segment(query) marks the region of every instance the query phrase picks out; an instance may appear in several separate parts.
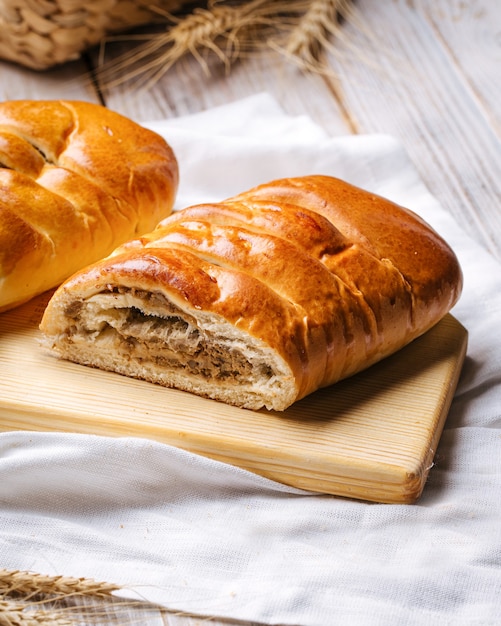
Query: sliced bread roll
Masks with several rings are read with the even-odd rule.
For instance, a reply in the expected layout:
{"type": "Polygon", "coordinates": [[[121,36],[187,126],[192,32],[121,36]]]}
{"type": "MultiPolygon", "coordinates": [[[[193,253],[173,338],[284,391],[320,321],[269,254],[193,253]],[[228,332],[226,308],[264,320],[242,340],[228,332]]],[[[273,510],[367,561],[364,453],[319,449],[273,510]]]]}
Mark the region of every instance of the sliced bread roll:
{"type": "Polygon", "coordinates": [[[108,258],[74,275],[52,296],[41,324],[45,345],[62,358],[190,392],[245,408],[283,410],[302,397],[362,370],[397,351],[438,322],[454,306],[462,289],[462,274],[455,254],[442,238],[417,215],[385,199],[328,176],[309,176],[271,182],[220,203],[193,206],[171,215],[151,233],[121,246],[108,258]]]}

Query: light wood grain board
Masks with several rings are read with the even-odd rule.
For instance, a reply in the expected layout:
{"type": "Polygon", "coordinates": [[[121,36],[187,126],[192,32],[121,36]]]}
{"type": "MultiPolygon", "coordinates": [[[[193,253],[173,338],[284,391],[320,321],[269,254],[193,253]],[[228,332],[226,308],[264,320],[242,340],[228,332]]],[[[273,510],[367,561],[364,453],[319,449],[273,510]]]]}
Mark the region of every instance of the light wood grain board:
{"type": "Polygon", "coordinates": [[[456,387],[466,350],[467,332],[450,314],[428,333],[385,361],[356,376],[311,395],[282,412],[244,410],[182,392],[63,361],[45,353],[40,346],[38,324],[47,300],[46,294],[24,306],[0,316],[0,430],[59,431],[114,436],[135,436],[149,438],[238,466],[286,484],[319,492],[379,502],[398,503],[414,502],[421,495],[456,387]]]}

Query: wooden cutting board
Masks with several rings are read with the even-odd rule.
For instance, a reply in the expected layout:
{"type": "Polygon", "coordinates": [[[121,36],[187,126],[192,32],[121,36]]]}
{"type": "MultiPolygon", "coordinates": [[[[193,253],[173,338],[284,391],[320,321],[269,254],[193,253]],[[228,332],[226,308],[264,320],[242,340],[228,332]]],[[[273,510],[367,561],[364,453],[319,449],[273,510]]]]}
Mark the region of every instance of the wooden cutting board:
{"type": "Polygon", "coordinates": [[[135,436],[149,438],[235,465],[286,484],[318,492],[384,503],[410,503],[416,501],[422,493],[459,377],[466,351],[467,331],[449,314],[434,328],[398,353],[364,372],[303,399],[282,413],[239,409],[189,394],[59,360],[44,353],[40,345],[38,327],[48,296],[44,295],[23,306],[0,316],[0,430],[59,431],[114,436],[135,436]]]}

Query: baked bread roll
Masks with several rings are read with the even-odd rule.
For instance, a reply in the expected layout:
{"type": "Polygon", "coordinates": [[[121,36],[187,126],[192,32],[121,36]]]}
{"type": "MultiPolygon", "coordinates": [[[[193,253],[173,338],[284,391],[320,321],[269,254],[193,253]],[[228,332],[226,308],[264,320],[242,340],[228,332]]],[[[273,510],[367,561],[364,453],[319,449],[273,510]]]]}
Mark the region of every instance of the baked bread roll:
{"type": "Polygon", "coordinates": [[[329,176],[312,176],[274,181],[217,204],[197,205],[172,214],[150,234],[119,247],[110,257],[76,274],[60,287],[49,303],[41,323],[45,345],[62,358],[183,390],[245,408],[283,410],[302,397],[364,369],[395,352],[436,324],[455,304],[462,289],[462,273],[455,255],[442,238],[415,214],[387,200],[329,176]]]}
{"type": "Polygon", "coordinates": [[[79,269],[110,254],[118,245],[136,236],[150,231],[171,212],[178,183],[178,166],[172,150],[160,136],[124,117],[101,106],[83,102],[59,101],[10,101],[0,103],[0,311],[14,307],[55,286],[79,269]]]}

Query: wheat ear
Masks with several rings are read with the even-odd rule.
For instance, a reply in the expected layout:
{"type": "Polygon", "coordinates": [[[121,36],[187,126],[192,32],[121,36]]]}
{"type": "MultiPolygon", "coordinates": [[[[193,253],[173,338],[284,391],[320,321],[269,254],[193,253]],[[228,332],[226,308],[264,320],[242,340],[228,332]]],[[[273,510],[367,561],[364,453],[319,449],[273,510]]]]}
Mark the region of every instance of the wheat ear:
{"type": "Polygon", "coordinates": [[[280,51],[305,69],[319,69],[318,57],[321,49],[329,46],[329,36],[338,34],[340,27],[339,14],[352,0],[253,0],[226,4],[224,0],[209,0],[206,8],[198,7],[182,17],[178,17],[165,13],[165,19],[169,22],[164,31],[152,34],[109,38],[103,42],[101,49],[101,60],[95,76],[105,90],[126,82],[142,83],[145,88],[151,87],[185,55],[190,54],[197,60],[207,76],[211,74],[207,57],[212,52],[228,71],[232,63],[238,58],[264,49],[280,51]],[[135,40],[142,42],[134,49],[108,63],[103,62],[105,45],[118,39],[135,40]]]}
{"type": "MultiPolygon", "coordinates": [[[[103,65],[103,69],[97,72],[98,79],[102,81],[105,88],[113,87],[120,83],[142,78],[147,80],[146,88],[151,86],[178,61],[188,53],[196,58],[206,75],[210,74],[209,67],[203,53],[212,52],[228,68],[233,60],[240,55],[243,39],[242,34],[253,28],[270,27],[276,10],[273,3],[268,0],[255,0],[234,5],[225,5],[213,0],[205,8],[197,7],[189,14],[181,18],[165,14],[172,24],[163,32],[136,38],[146,40],[137,49],[127,53],[113,62],[103,65]],[[125,72],[121,78],[116,76],[118,72],[125,72]]],[[[118,40],[114,38],[108,41],[118,40]]]]}
{"type": "Polygon", "coordinates": [[[0,569],[0,595],[9,595],[22,594],[24,598],[37,595],[74,596],[96,596],[101,597],[108,596],[114,591],[119,590],[119,586],[104,582],[97,582],[92,579],[63,576],[50,576],[24,571],[0,569]]]}
{"type": "Polygon", "coordinates": [[[321,59],[321,55],[323,51],[334,49],[331,40],[332,38],[336,39],[341,33],[341,21],[348,11],[351,0],[310,0],[302,16],[297,21],[294,27],[288,34],[284,42],[269,40],[269,46],[283,54],[303,69],[310,71],[322,71],[326,69],[321,59]]]}

